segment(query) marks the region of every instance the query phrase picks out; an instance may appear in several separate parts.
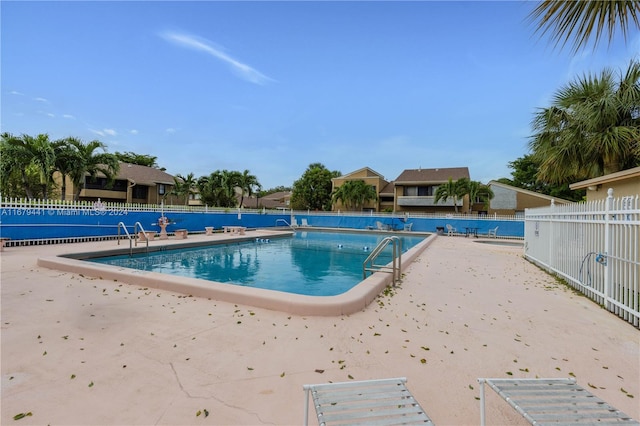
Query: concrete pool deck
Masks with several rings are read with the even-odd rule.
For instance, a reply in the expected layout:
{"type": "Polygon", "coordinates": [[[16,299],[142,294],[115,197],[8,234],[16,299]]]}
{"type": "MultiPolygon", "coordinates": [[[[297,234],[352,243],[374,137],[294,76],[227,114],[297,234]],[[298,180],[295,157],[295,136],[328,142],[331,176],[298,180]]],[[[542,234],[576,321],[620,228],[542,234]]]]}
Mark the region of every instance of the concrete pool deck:
{"type": "MultiPolygon", "coordinates": [[[[75,251],[113,249],[115,241],[47,246],[7,247],[1,256],[1,345],[2,399],[0,423],[22,425],[197,425],[201,424],[278,425],[301,424],[304,411],[304,384],[407,376],[407,386],[437,425],[468,425],[480,423],[478,377],[575,377],[580,385],[636,419],[640,418],[640,330],[570,290],[522,258],[522,248],[477,243],[474,239],[440,236],[406,268],[402,285],[380,296],[364,310],[345,316],[302,316],[196,297],[36,266],[38,258],[75,251]],[[19,413],[32,414],[14,422],[19,413]]],[[[506,402],[487,391],[487,420],[489,424],[528,424],[506,402]]]]}

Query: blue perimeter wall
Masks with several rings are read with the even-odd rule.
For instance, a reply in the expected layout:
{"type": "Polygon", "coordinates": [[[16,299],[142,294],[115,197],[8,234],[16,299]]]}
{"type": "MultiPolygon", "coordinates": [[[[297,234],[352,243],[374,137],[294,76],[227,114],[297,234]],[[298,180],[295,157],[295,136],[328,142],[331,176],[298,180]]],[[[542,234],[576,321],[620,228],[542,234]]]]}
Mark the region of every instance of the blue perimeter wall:
{"type": "MultiPolygon", "coordinates": [[[[0,213],[0,237],[15,240],[28,240],[85,237],[113,236],[118,234],[118,223],[123,222],[130,234],[134,231],[134,226],[138,221],[146,231],[160,231],[156,224],[160,214],[156,212],[132,211],[112,209],[101,211],[90,209],[38,208],[1,208],[0,213]]],[[[171,233],[178,229],[186,229],[190,232],[204,232],[206,227],[211,226],[218,229],[224,226],[244,226],[248,228],[264,228],[285,226],[292,221],[290,213],[282,214],[251,212],[243,213],[233,212],[168,212],[164,213],[172,222],[167,228],[167,232],[171,233]]],[[[464,232],[466,227],[476,227],[481,235],[498,226],[498,237],[524,238],[524,220],[518,220],[446,218],[435,218],[409,217],[406,223],[413,223],[411,231],[426,232],[435,232],[449,224],[456,228],[458,232],[464,232]]],[[[299,225],[302,219],[307,219],[309,226],[358,229],[376,229],[377,220],[397,230],[402,230],[404,226],[404,218],[371,215],[363,216],[298,214],[294,213],[299,225]]]]}

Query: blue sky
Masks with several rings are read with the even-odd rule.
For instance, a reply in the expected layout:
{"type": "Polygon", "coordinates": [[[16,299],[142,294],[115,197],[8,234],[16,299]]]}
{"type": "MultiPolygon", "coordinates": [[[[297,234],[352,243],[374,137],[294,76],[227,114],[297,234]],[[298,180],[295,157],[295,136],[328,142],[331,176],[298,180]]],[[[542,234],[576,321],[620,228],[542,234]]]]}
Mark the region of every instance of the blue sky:
{"type": "Polygon", "coordinates": [[[550,105],[552,94],[563,85],[586,72],[598,72],[604,67],[623,68],[638,55],[640,40],[634,31],[626,43],[620,38],[576,54],[553,48],[546,38],[540,38],[526,19],[535,2],[364,2],[150,2],[18,2],[1,1],[1,131],[19,134],[48,133],[52,139],[70,136],[105,142],[110,152],[127,151],[156,156],[159,164],[172,174],[207,175],[216,170],[250,170],[265,188],[292,185],[312,163],[323,163],[328,169],[348,173],[368,166],[392,181],[405,169],[469,166],[471,179],[483,182],[512,175],[507,163],[526,154],[531,120],[536,109],[550,105]]]}

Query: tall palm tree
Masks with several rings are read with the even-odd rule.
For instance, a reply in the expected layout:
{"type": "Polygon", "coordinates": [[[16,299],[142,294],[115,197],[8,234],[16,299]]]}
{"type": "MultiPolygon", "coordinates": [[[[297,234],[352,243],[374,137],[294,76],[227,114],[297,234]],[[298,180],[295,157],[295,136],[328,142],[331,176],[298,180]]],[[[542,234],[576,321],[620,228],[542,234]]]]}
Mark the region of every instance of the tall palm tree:
{"type": "Polygon", "coordinates": [[[201,200],[208,206],[227,207],[233,207],[237,206],[236,189],[239,185],[239,179],[240,173],[236,171],[219,170],[212,173],[208,176],[203,176],[198,179],[197,184],[201,196],[201,200]]]}
{"type": "Polygon", "coordinates": [[[250,170],[244,170],[244,172],[238,176],[238,185],[241,191],[241,195],[240,206],[243,206],[244,196],[246,194],[250,197],[257,191],[261,190],[261,186],[256,176],[250,174],[250,170]]]}
{"type": "Polygon", "coordinates": [[[469,181],[466,189],[469,196],[469,213],[473,213],[473,205],[476,199],[480,199],[485,204],[495,196],[492,190],[489,186],[477,181],[469,181]]]}
{"type": "Polygon", "coordinates": [[[77,150],[78,162],[75,168],[69,175],[74,187],[74,200],[77,201],[84,186],[87,175],[94,180],[99,173],[104,175],[109,180],[113,180],[119,170],[119,161],[115,155],[107,153],[105,144],[97,140],[95,140],[85,143],[81,140],[77,138],[68,138],[67,141],[77,150]],[[95,152],[102,149],[105,152],[95,152]]]}
{"type": "Polygon", "coordinates": [[[193,173],[189,173],[186,177],[178,174],[174,177],[174,183],[173,194],[184,197],[185,207],[189,202],[190,196],[196,194],[197,185],[197,181],[195,178],[193,173]]]}
{"type": "Polygon", "coordinates": [[[590,38],[594,36],[594,49],[598,44],[606,29],[610,45],[618,26],[625,40],[629,32],[628,27],[633,23],[637,29],[640,25],[639,17],[640,13],[640,2],[636,0],[613,0],[609,1],[599,0],[543,0],[529,15],[530,21],[538,21],[536,31],[543,35],[549,32],[555,45],[563,47],[573,38],[572,52],[576,53],[587,44],[590,38]]]}
{"type": "Polygon", "coordinates": [[[434,203],[437,204],[441,200],[446,202],[448,198],[452,198],[454,205],[455,213],[458,213],[458,201],[464,197],[464,195],[468,193],[467,188],[469,181],[467,178],[462,178],[455,181],[449,178],[447,183],[439,185],[434,196],[434,203]]]}
{"type": "Polygon", "coordinates": [[[362,180],[353,180],[345,182],[333,191],[332,198],[333,202],[341,201],[348,210],[361,211],[367,201],[377,200],[378,196],[375,187],[366,183],[362,180]]]}
{"type": "Polygon", "coordinates": [[[64,139],[57,140],[52,143],[55,157],[54,162],[54,167],[53,171],[59,172],[61,176],[61,199],[63,202],[66,198],[66,178],[71,175],[81,160],[79,153],[75,145],[71,142],[69,137],[64,139]]]}
{"type": "Polygon", "coordinates": [[[3,133],[1,138],[2,142],[2,155],[1,160],[0,173],[3,180],[15,173],[20,175],[25,193],[28,199],[34,199],[34,189],[31,184],[28,174],[29,170],[35,170],[38,176],[39,185],[41,186],[43,196],[46,200],[48,196],[48,188],[51,182],[50,178],[52,170],[54,166],[54,150],[47,134],[40,134],[34,137],[24,134],[18,137],[8,133],[3,133]]]}
{"type": "Polygon", "coordinates": [[[534,131],[529,144],[534,159],[540,163],[538,178],[542,181],[559,184],[579,180],[587,179],[623,170],[640,164],[640,63],[632,61],[624,74],[620,74],[618,80],[612,70],[606,69],[598,75],[585,75],[563,87],[555,94],[552,105],[537,112],[532,123],[534,131]]]}

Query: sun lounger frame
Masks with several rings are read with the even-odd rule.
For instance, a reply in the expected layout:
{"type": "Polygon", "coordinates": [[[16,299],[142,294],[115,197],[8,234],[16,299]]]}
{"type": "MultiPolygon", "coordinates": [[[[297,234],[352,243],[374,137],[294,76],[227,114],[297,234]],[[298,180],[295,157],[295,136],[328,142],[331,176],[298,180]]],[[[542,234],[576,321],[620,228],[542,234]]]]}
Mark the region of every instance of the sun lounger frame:
{"type": "Polygon", "coordinates": [[[485,384],[491,388],[508,403],[532,425],[548,424],[561,425],[591,424],[640,425],[640,423],[579,386],[574,378],[560,379],[508,379],[478,378],[480,385],[481,426],[485,426],[485,384]]]}
{"type": "Polygon", "coordinates": [[[344,425],[382,425],[411,424],[434,425],[431,420],[423,409],[406,387],[407,378],[392,378],[372,380],[305,385],[303,387],[306,392],[304,425],[308,425],[309,407],[309,397],[312,397],[318,420],[320,426],[337,424],[344,425]]]}

